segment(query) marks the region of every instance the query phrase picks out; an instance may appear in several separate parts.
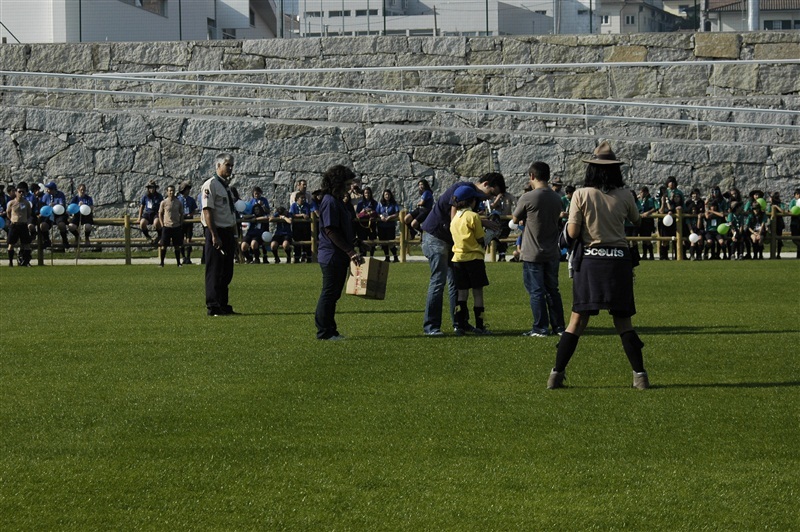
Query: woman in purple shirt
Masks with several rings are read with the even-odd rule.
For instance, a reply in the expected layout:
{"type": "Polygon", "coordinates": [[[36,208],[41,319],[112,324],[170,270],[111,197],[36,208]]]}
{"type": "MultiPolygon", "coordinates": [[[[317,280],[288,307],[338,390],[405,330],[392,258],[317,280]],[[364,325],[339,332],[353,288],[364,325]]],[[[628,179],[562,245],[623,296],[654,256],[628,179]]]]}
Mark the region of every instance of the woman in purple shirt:
{"type": "Polygon", "coordinates": [[[354,248],[353,212],[341,200],[349,188],[355,177],[353,171],[341,164],[330,168],[323,174],[321,186],[324,195],[319,207],[319,236],[318,259],[322,272],[322,287],[315,314],[315,324],[317,328],[317,338],[321,340],[340,340],[345,338],[338,331],[335,319],[336,303],[340,297],[346,281],[349,263],[362,264],[363,260],[361,256],[354,248]]]}

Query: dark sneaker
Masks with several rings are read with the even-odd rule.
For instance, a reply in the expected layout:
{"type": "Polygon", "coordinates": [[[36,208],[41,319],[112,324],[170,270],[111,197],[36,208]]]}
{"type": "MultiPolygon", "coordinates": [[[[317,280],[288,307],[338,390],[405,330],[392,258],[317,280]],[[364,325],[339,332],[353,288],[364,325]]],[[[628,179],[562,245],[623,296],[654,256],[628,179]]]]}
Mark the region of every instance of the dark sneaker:
{"type": "Polygon", "coordinates": [[[485,328],[477,328],[477,327],[473,329],[473,333],[476,335],[481,336],[485,336],[490,335],[493,333],[491,331],[484,327],[485,328]]]}
{"type": "Polygon", "coordinates": [[[550,374],[548,380],[547,385],[547,389],[556,389],[565,387],[563,383],[565,379],[565,372],[557,372],[553,369],[550,374]]]}
{"type": "Polygon", "coordinates": [[[463,336],[465,335],[465,331],[463,328],[455,327],[454,330],[454,335],[457,336],[463,336]]]}
{"type": "Polygon", "coordinates": [[[650,385],[647,373],[646,371],[640,373],[633,371],[633,382],[632,387],[640,390],[644,390],[650,388],[650,385]]]}

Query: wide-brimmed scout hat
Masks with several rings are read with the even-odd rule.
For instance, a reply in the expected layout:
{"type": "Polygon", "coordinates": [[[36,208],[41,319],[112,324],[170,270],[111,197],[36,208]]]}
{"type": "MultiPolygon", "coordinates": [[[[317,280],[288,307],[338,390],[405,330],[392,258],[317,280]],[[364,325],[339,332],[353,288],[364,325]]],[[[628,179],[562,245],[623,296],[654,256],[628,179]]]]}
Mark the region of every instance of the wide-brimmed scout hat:
{"type": "Polygon", "coordinates": [[[625,164],[624,162],[617,160],[616,156],[607,141],[602,141],[593,152],[592,157],[588,159],[583,159],[583,163],[606,165],[620,165],[625,164]]]}
{"type": "Polygon", "coordinates": [[[178,188],[178,192],[183,192],[183,191],[192,187],[191,182],[187,180],[183,180],[180,184],[178,188]]]}
{"type": "Polygon", "coordinates": [[[155,180],[153,179],[152,179],[148,181],[146,185],[146,188],[158,188],[158,186],[155,180]]]}

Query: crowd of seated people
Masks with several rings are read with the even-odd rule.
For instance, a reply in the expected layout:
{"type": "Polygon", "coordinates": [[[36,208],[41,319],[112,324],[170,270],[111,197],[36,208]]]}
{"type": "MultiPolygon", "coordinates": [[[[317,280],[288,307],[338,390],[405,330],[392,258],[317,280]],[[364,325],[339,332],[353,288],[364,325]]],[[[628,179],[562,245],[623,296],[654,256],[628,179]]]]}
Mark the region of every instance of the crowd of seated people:
{"type": "MultiPolygon", "coordinates": [[[[784,201],[778,192],[767,194],[760,190],[752,190],[745,197],[736,187],[724,192],[718,187],[713,187],[704,194],[699,188],[692,188],[688,195],[680,189],[675,178],[671,177],[652,194],[646,185],[634,191],[642,218],[641,226],[625,228],[631,237],[676,237],[677,223],[665,223],[669,218],[682,221],[683,258],[694,260],[721,260],[762,259],[771,224],[771,213],[776,213],[776,235],[782,235],[786,229],[785,215],[800,210],[800,189],[796,189],[790,201],[784,201]]],[[[275,263],[281,263],[281,251],[287,263],[311,262],[312,217],[322,199],[319,191],[308,192],[306,180],[300,179],[289,197],[289,205],[272,206],[260,187],[254,187],[240,215],[242,224],[241,252],[247,263],[269,263],[270,254],[275,263]]],[[[7,206],[16,196],[17,189],[21,189],[31,208],[26,221],[27,229],[25,236],[35,243],[40,235],[43,247],[61,251],[78,244],[83,236],[83,246],[90,247],[94,225],[93,215],[94,201],[82,183],[70,200],[52,181],[45,185],[20,183],[0,187],[0,223],[7,235],[11,225],[7,206]],[[55,245],[50,239],[59,236],[55,245]]],[[[379,247],[385,260],[399,262],[397,237],[400,222],[407,226],[410,239],[417,237],[420,225],[432,208],[434,197],[428,180],[420,179],[417,184],[419,197],[409,207],[410,211],[400,220],[402,208],[391,189],[386,189],[376,198],[372,189],[356,180],[342,199],[351,208],[357,243],[363,256],[374,257],[379,247]]],[[[155,244],[160,242],[159,206],[164,200],[155,181],[150,180],[139,202],[137,224],[144,237],[155,244]]],[[[191,183],[185,181],[179,184],[177,198],[184,207],[184,240],[180,251],[184,264],[191,264],[192,237],[195,225],[191,220],[199,215],[202,198],[190,195],[191,183]]],[[[638,250],[640,245],[642,260],[654,260],[656,246],[661,261],[677,257],[677,242],[641,240],[630,244],[638,250]]],[[[516,201],[514,196],[507,194],[484,200],[478,207],[482,215],[489,217],[507,216],[516,201]]],[[[562,224],[566,222],[573,187],[555,179],[550,186],[563,197],[562,224]]],[[[504,260],[510,229],[501,223],[502,232],[490,236],[498,241],[499,261],[504,260]]],[[[792,236],[800,237],[800,216],[792,216],[789,223],[792,236]]],[[[18,254],[18,264],[30,264],[30,244],[18,254]]],[[[784,244],[781,239],[777,243],[779,257],[784,244]]]]}

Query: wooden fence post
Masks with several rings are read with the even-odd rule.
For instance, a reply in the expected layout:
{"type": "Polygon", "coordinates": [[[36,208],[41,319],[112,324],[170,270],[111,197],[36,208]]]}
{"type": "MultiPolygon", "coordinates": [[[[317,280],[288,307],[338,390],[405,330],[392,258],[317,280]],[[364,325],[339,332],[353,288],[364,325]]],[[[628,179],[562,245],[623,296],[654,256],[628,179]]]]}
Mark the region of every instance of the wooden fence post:
{"type": "Polygon", "coordinates": [[[128,213],[126,213],[123,220],[124,228],[125,252],[125,265],[132,265],[131,237],[131,224],[130,217],[128,213]]]}
{"type": "Polygon", "coordinates": [[[408,228],[404,221],[405,217],[407,213],[406,209],[402,209],[399,214],[399,221],[400,227],[399,236],[400,258],[400,263],[405,263],[408,249],[408,228]]]}

